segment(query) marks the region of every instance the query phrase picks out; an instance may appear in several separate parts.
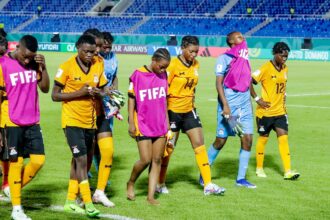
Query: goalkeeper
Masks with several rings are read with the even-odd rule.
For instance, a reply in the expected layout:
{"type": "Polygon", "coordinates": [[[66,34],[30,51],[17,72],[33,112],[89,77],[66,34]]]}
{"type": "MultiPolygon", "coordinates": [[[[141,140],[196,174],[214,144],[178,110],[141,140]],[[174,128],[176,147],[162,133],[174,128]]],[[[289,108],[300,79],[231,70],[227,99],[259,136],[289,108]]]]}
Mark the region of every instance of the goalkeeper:
{"type": "MultiPolygon", "coordinates": [[[[251,80],[251,71],[248,56],[248,50],[246,41],[240,32],[232,32],[227,35],[227,43],[230,48],[231,49],[218,58],[215,71],[216,77],[216,87],[218,94],[217,128],[216,133],[216,138],[213,144],[209,147],[208,154],[209,164],[212,165],[217,156],[226,143],[228,136],[238,135],[241,141],[241,145],[239,155],[239,165],[238,174],[236,180],[236,185],[248,188],[256,188],[256,186],[246,180],[246,176],[252,143],[253,125],[253,118],[249,87],[251,80]]],[[[203,179],[200,177],[200,183],[203,184],[203,179]]]]}

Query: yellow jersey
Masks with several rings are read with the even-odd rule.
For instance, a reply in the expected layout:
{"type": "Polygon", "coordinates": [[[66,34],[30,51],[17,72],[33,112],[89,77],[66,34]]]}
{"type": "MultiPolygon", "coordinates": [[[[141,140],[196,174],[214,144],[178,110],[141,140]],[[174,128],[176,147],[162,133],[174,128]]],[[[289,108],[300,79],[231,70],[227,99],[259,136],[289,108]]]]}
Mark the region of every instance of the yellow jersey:
{"type": "Polygon", "coordinates": [[[168,110],[178,113],[185,113],[190,111],[194,109],[194,104],[195,88],[198,82],[198,76],[199,62],[196,60],[189,66],[184,63],[179,57],[172,59],[168,68],[167,67],[169,88],[168,93],[169,93],[168,98],[168,110]]]}
{"type": "MultiPolygon", "coordinates": [[[[92,63],[88,71],[84,72],[80,66],[77,60],[77,56],[72,56],[69,60],[62,64],[61,64],[55,77],[55,83],[62,87],[62,93],[69,93],[77,91],[87,84],[92,87],[97,87],[99,88],[104,86],[108,83],[104,73],[104,63],[102,58],[98,56],[94,56],[92,63]]],[[[69,101],[62,101],[62,127],[71,126],[89,129],[96,129],[96,100],[90,97],[84,97],[69,101]]]]}
{"type": "Polygon", "coordinates": [[[254,81],[260,82],[262,87],[261,96],[264,101],[270,102],[270,108],[265,109],[257,105],[256,112],[256,117],[262,118],[263,116],[268,117],[277,116],[286,114],[285,98],[286,94],[286,88],[288,73],[288,69],[286,65],[283,66],[282,70],[278,71],[275,67],[271,61],[269,61],[262,66],[252,74],[254,81]]]}

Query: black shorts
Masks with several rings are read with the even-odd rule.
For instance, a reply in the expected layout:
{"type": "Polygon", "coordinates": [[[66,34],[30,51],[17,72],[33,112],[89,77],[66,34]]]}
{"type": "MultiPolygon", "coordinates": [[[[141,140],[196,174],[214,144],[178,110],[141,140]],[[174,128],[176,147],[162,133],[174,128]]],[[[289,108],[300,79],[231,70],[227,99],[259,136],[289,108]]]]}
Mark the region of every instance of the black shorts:
{"type": "Polygon", "coordinates": [[[8,149],[9,160],[15,160],[19,157],[24,156],[22,157],[27,157],[31,154],[43,155],[45,154],[44,149],[44,145],[43,141],[42,132],[39,124],[35,124],[37,125],[28,126],[12,127],[8,127],[4,128],[2,132],[4,133],[6,140],[6,145],[8,149]]]}
{"type": "Polygon", "coordinates": [[[151,140],[152,142],[153,143],[160,138],[165,138],[165,136],[155,137],[140,136],[136,136],[136,138],[135,138],[137,142],[145,140],[151,140]]]}
{"type": "Polygon", "coordinates": [[[72,152],[73,156],[73,157],[78,158],[76,157],[87,155],[93,148],[93,146],[95,138],[95,129],[88,129],[77,127],[73,127],[67,126],[64,130],[67,140],[67,142],[72,152]]]}
{"type": "Polygon", "coordinates": [[[97,128],[96,133],[98,134],[104,132],[112,132],[111,128],[110,127],[110,123],[108,119],[106,119],[104,115],[101,115],[97,117],[97,128]]]}
{"type": "Polygon", "coordinates": [[[176,113],[170,110],[168,112],[170,124],[170,127],[173,132],[177,132],[181,130],[185,133],[187,131],[194,128],[202,127],[202,125],[199,117],[195,109],[191,111],[186,113],[176,113]]]}
{"type": "Polygon", "coordinates": [[[257,125],[258,133],[261,135],[269,134],[271,130],[274,130],[274,132],[276,128],[280,128],[286,131],[288,131],[288,120],[287,115],[280,115],[282,116],[264,117],[260,118],[256,117],[256,121],[257,125]]]}

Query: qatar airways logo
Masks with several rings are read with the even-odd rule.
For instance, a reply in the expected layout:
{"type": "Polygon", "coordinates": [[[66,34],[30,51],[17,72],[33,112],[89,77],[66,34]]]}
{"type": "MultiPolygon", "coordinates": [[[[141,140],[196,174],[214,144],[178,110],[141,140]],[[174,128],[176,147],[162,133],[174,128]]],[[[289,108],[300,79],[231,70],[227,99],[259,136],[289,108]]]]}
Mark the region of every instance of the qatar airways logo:
{"type": "Polygon", "coordinates": [[[19,72],[15,73],[12,73],[8,76],[10,76],[10,81],[12,86],[16,86],[18,81],[19,82],[22,84],[35,82],[37,80],[37,76],[36,71],[32,71],[30,70],[28,71],[19,72]]]}
{"type": "Polygon", "coordinates": [[[142,103],[145,99],[150,100],[159,99],[163,97],[166,97],[166,92],[164,87],[154,87],[154,88],[142,90],[139,91],[140,100],[142,103]]]}

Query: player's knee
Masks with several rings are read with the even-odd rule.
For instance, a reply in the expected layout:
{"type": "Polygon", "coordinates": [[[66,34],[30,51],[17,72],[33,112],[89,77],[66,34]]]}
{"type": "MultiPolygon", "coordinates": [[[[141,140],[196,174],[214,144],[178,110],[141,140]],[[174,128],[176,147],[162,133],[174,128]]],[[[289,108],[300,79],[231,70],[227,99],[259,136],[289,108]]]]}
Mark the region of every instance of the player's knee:
{"type": "Polygon", "coordinates": [[[146,159],[141,159],[140,162],[141,162],[143,166],[147,166],[151,163],[151,159],[148,159],[144,158],[146,159]]]}
{"type": "Polygon", "coordinates": [[[154,162],[152,163],[155,163],[157,165],[161,165],[162,161],[162,158],[160,157],[154,157],[152,161],[154,162]]]}
{"type": "Polygon", "coordinates": [[[221,150],[224,146],[226,142],[226,139],[222,138],[216,138],[216,139],[213,144],[214,148],[218,150],[221,150]]]}

